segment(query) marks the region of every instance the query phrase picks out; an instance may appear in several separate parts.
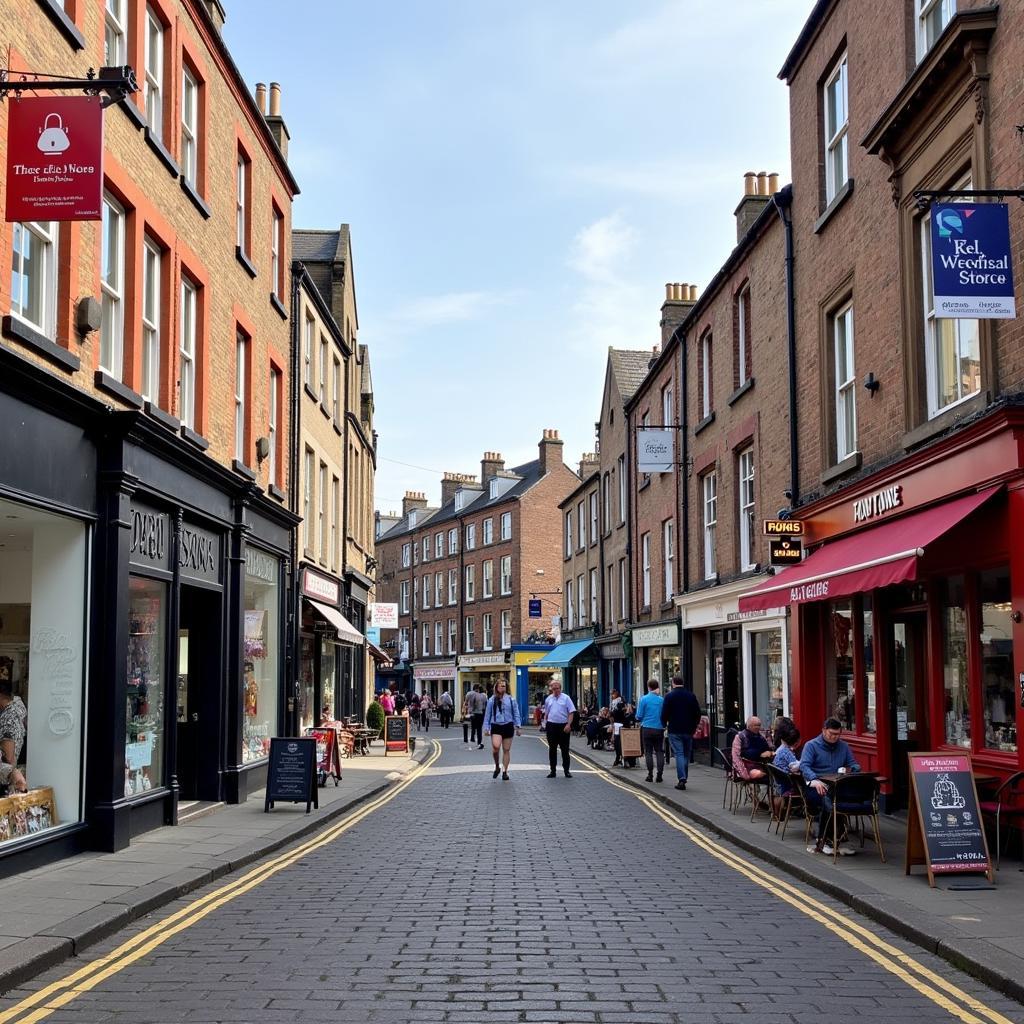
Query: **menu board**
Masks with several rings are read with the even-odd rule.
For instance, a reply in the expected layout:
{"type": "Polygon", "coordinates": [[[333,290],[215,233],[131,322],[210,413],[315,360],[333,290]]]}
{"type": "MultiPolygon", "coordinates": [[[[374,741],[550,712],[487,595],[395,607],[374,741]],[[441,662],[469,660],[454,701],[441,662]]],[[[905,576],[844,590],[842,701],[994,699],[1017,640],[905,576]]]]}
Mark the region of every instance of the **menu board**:
{"type": "Polygon", "coordinates": [[[409,747],[409,718],[405,716],[386,716],[385,727],[385,756],[390,752],[397,752],[408,753],[409,747]]]}
{"type": "Polygon", "coordinates": [[[340,761],[340,752],[336,727],[331,726],[325,726],[311,730],[310,734],[316,743],[317,779],[319,785],[325,785],[328,777],[333,776],[336,787],[342,776],[340,761]]]}
{"type": "Polygon", "coordinates": [[[984,873],[992,882],[993,874],[969,756],[959,754],[913,753],[908,755],[911,781],[910,806],[908,815],[905,872],[909,874],[912,866],[923,863],[926,867],[930,886],[935,886],[935,874],[984,873]]]}
{"type": "Polygon", "coordinates": [[[265,812],[269,812],[276,801],[290,801],[294,803],[306,802],[306,813],[310,812],[311,807],[318,807],[318,794],[315,775],[316,741],[313,737],[297,738],[287,738],[273,737],[270,742],[270,751],[265,801],[265,812]]]}

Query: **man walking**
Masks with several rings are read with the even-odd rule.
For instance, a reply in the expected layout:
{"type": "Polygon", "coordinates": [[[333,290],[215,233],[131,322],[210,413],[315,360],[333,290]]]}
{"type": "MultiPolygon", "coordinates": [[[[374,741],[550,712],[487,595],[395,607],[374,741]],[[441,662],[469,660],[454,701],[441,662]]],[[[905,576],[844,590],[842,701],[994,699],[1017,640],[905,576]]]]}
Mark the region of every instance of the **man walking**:
{"type": "Polygon", "coordinates": [[[662,782],[664,766],[664,732],[662,722],[662,711],[664,700],[660,693],[660,683],[652,677],[647,684],[648,692],[641,697],[636,710],[637,723],[641,730],[641,741],[647,767],[646,782],[662,782]],[[653,777],[656,758],[657,776],[653,777]]]}
{"type": "Polygon", "coordinates": [[[438,713],[441,724],[444,729],[449,728],[453,714],[453,700],[446,687],[440,695],[438,701],[438,713]]]}
{"type": "Polygon", "coordinates": [[[483,691],[482,684],[476,684],[467,697],[467,703],[470,716],[471,729],[470,738],[470,746],[475,740],[478,749],[483,749],[483,724],[487,703],[487,698],[483,691]]]}
{"type": "Polygon", "coordinates": [[[682,676],[676,674],[672,679],[672,688],[664,699],[661,715],[662,724],[667,727],[667,738],[676,762],[677,780],[676,789],[685,790],[688,778],[688,766],[691,759],[694,733],[700,721],[701,714],[698,702],[692,691],[685,686],[682,676]]]}
{"type": "Polygon", "coordinates": [[[568,695],[562,693],[562,685],[560,680],[556,678],[550,682],[550,692],[544,703],[540,728],[546,735],[549,748],[549,760],[550,770],[547,778],[555,778],[558,755],[560,750],[564,775],[567,779],[572,777],[570,770],[569,744],[573,720],[576,710],[574,703],[568,695]]]}

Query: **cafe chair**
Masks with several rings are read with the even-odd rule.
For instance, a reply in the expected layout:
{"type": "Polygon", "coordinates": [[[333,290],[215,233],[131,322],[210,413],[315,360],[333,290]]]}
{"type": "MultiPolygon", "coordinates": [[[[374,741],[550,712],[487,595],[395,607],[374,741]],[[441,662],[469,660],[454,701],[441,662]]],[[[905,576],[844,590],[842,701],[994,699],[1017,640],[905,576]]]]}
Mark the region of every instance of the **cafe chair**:
{"type": "Polygon", "coordinates": [[[1008,823],[1024,821],[1024,770],[1012,775],[1001,784],[992,795],[991,799],[980,801],[980,809],[981,813],[995,819],[997,857],[996,866],[999,870],[1001,855],[1002,823],[1005,819],[1008,823]]]}
{"type": "Polygon", "coordinates": [[[805,818],[805,845],[810,838],[811,819],[805,797],[805,782],[800,774],[794,774],[784,771],[770,762],[767,767],[769,777],[772,783],[772,795],[778,795],[779,804],[777,808],[774,799],[770,799],[771,812],[768,827],[769,832],[774,823],[777,836],[781,825],[782,830],[781,837],[784,841],[789,821],[795,810],[805,818]]]}
{"type": "Polygon", "coordinates": [[[879,810],[880,780],[874,776],[853,773],[837,778],[833,789],[832,842],[834,863],[838,860],[839,852],[838,846],[840,837],[839,818],[844,819],[847,833],[855,827],[859,830],[862,850],[865,844],[866,836],[864,825],[865,818],[871,822],[873,838],[878,849],[881,861],[885,863],[886,859],[880,831],[879,810]]]}
{"type": "Polygon", "coordinates": [[[751,800],[752,807],[750,820],[753,822],[759,809],[765,804],[770,811],[771,805],[771,776],[767,771],[768,763],[764,761],[755,761],[744,758],[744,763],[748,771],[758,770],[764,773],[760,778],[743,778],[738,775],[738,781],[746,786],[746,790],[751,800]]]}

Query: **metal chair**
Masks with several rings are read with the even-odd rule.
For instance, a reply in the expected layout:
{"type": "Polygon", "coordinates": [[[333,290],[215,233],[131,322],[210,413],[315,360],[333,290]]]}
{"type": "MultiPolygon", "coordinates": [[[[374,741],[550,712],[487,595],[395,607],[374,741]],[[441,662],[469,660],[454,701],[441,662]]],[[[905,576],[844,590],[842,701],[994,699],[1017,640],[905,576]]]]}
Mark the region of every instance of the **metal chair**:
{"type": "Polygon", "coordinates": [[[990,800],[980,801],[980,809],[983,815],[994,816],[996,829],[997,861],[995,868],[999,869],[1001,858],[1001,819],[1021,821],[1024,817],[1024,770],[1013,774],[996,788],[990,800]]]}
{"type": "Polygon", "coordinates": [[[767,767],[769,777],[777,794],[772,794],[770,818],[768,824],[769,832],[774,822],[777,836],[781,825],[782,829],[781,837],[784,841],[789,820],[795,807],[806,819],[805,836],[805,844],[810,833],[811,819],[808,810],[804,789],[805,784],[802,776],[784,771],[770,762],[767,767]],[[780,803],[777,809],[774,798],[776,795],[780,803]]]}
{"type": "Polygon", "coordinates": [[[766,773],[759,777],[738,777],[739,782],[746,785],[752,804],[751,816],[750,820],[754,821],[763,801],[767,801],[769,811],[771,807],[771,778],[767,770],[768,764],[764,761],[754,761],[743,757],[744,766],[748,772],[759,771],[766,773]]]}
{"type": "Polygon", "coordinates": [[[879,808],[880,781],[876,777],[853,773],[838,778],[833,787],[832,842],[834,864],[839,857],[839,821],[841,817],[845,820],[847,833],[855,821],[861,837],[861,849],[865,844],[866,835],[863,824],[865,818],[871,820],[873,836],[883,864],[886,860],[880,832],[879,808]]]}

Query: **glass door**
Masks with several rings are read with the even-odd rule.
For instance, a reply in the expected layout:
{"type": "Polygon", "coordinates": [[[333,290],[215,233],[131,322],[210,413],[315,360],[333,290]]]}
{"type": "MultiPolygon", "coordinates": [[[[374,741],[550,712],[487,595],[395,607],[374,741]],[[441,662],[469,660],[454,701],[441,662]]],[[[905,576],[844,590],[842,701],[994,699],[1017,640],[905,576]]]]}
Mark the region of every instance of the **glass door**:
{"type": "Polygon", "coordinates": [[[890,807],[897,808],[906,807],[909,783],[907,761],[907,753],[928,749],[927,713],[923,696],[924,686],[926,620],[925,613],[900,613],[893,616],[890,629],[889,646],[891,731],[893,747],[893,793],[890,807]]]}

